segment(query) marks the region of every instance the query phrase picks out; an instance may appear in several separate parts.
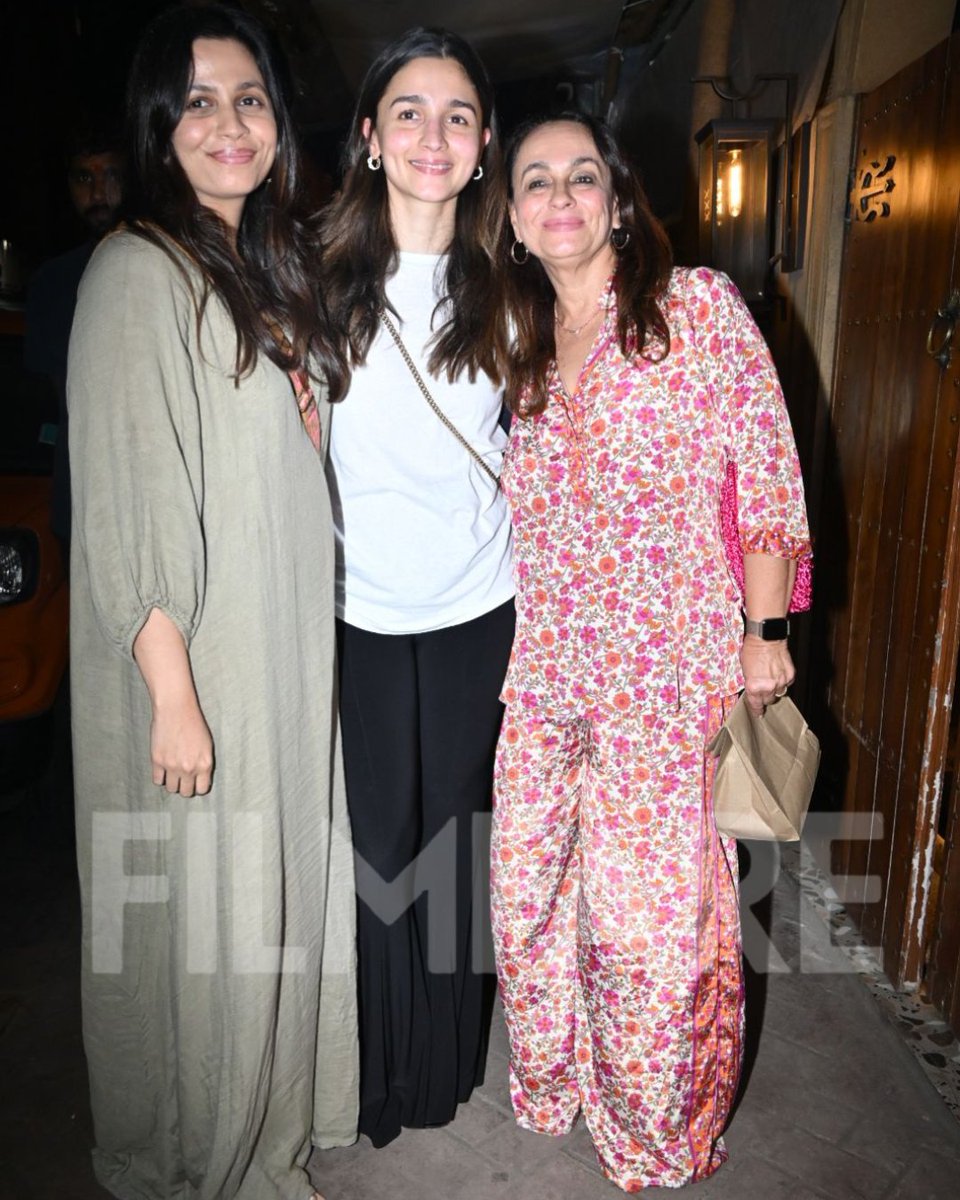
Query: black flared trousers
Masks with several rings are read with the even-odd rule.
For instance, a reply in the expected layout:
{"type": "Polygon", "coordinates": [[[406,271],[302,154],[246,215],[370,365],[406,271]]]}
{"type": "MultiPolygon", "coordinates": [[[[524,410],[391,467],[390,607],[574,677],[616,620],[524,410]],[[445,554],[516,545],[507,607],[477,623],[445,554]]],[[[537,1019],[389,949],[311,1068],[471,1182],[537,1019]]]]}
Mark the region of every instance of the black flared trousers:
{"type": "Polygon", "coordinates": [[[402,1128],[446,1124],[483,1076],[495,983],[489,931],[488,859],[493,759],[502,716],[499,695],[514,635],[514,601],[463,624],[421,634],[384,636],[338,622],[341,720],[348,800],[357,864],[361,1082],[360,1131],[381,1147],[397,1136],[402,1128]]]}

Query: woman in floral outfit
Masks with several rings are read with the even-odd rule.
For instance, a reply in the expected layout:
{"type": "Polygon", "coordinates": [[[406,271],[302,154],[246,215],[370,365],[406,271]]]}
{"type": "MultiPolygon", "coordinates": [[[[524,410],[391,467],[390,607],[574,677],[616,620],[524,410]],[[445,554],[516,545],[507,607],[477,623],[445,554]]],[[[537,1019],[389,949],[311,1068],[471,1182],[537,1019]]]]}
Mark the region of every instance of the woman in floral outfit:
{"type": "Polygon", "coordinates": [[[518,628],[503,698],[507,706],[497,760],[493,850],[493,914],[499,978],[511,1041],[511,1093],[518,1122],[530,1130],[562,1135],[582,1110],[606,1175],[627,1193],[658,1185],[676,1187],[709,1176],[725,1159],[721,1135],[736,1090],[740,1066],[743,1008],[735,844],[717,834],[711,804],[712,761],[704,749],[742,688],[758,719],[795,678],[784,629],[798,562],[808,565],[810,547],[798,462],[782,395],[765,345],[737,291],[722,274],[670,268],[667,240],[607,129],[592,119],[573,114],[532,120],[517,131],[508,155],[514,240],[509,287],[518,348],[508,392],[517,417],[501,480],[513,512],[518,628]],[[735,477],[745,586],[742,596],[724,551],[720,494],[735,477]]]}

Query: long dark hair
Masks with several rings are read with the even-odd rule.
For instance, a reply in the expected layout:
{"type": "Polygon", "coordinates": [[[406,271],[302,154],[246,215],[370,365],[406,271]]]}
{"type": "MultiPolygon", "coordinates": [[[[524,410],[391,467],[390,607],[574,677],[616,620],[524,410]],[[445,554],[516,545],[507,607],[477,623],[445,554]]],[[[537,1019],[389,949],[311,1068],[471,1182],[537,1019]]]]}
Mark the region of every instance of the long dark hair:
{"type": "MultiPolygon", "coordinates": [[[[671,276],[672,252],[666,232],[652,211],[636,173],[624,158],[610,129],[598,119],[576,111],[536,115],[522,122],[510,136],[504,157],[509,198],[513,200],[513,173],[520,147],[529,135],[546,124],[573,122],[589,131],[601,158],[609,170],[623,230],[630,235],[624,248],[617,251],[618,262],[613,285],[618,309],[618,339],[623,355],[637,355],[660,362],[669,353],[669,330],[659,302],[671,276]]],[[[531,416],[543,410],[547,402],[547,373],[556,354],[554,324],[555,292],[541,264],[532,254],[522,266],[510,260],[513,237],[507,228],[501,250],[501,261],[505,263],[505,299],[515,327],[514,353],[508,362],[505,397],[512,410],[522,416],[531,416]]]]}
{"type": "Polygon", "coordinates": [[[317,235],[306,213],[299,151],[288,103],[284,64],[259,23],[239,9],[215,4],[199,7],[178,7],[160,14],[145,30],[132,63],[127,92],[127,119],[135,188],[128,210],[129,228],[160,246],[177,261],[171,242],[201,269],[205,290],[198,300],[198,323],[212,291],[228,308],[237,332],[236,378],[253,369],[260,351],[282,368],[301,367],[312,354],[332,388],[342,388],[346,364],[328,330],[326,316],[317,295],[313,251],[317,235]],[[201,204],[173,150],[171,137],[182,117],[193,76],[193,43],[201,38],[237,41],[250,52],[263,78],[277,126],[277,152],[268,178],[246,200],[234,247],[224,220],[201,204]],[[289,346],[281,346],[268,323],[281,327],[289,346]]]}
{"type": "Polygon", "coordinates": [[[370,66],[363,82],[343,156],[343,184],[323,218],[323,288],[329,312],[341,335],[344,351],[354,367],[364,362],[379,324],[378,309],[387,306],[385,283],[398,267],[398,252],[389,217],[387,188],[383,171],[370,171],[365,163],[370,150],[362,129],[366,119],[375,127],[378,104],[396,73],[417,57],[453,59],[464,69],[481,102],[481,128],[489,128],[492,134],[482,156],[483,180],[470,182],[457,199],[454,236],[450,246],[441,300],[447,318],[434,337],[428,368],[437,377],[444,371],[450,380],[465,371],[472,381],[480,370],[495,380],[501,379],[505,329],[495,289],[497,275],[495,266],[505,214],[505,194],[492,84],[479,57],[466,41],[447,30],[417,27],[390,44],[370,66]]]}

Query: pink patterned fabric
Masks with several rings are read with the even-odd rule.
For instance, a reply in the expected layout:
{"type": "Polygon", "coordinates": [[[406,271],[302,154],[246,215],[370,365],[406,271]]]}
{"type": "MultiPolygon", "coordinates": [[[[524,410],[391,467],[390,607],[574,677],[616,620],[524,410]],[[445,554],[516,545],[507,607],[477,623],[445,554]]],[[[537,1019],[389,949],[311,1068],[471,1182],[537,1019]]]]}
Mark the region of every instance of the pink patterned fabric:
{"type": "Polygon", "coordinates": [[[307,373],[301,370],[292,370],[288,372],[292,383],[298,407],[304,427],[318,454],[321,448],[321,429],[319,413],[314,394],[307,373]]]}
{"type": "Polygon", "coordinates": [[[500,482],[512,509],[519,626],[501,699],[548,714],[644,711],[701,703],[704,695],[725,695],[743,688],[738,652],[742,641],[741,592],[727,562],[721,528],[721,489],[728,461],[736,463],[739,540],[745,551],[802,559],[811,552],[798,459],[781,390],[768,350],[738,292],[724,275],[704,269],[675,269],[664,303],[672,338],[669,356],[659,363],[622,355],[616,340],[616,312],[612,297],[573,398],[568,398],[554,369],[548,407],[534,418],[515,420],[500,482]]]}
{"type": "Polygon", "coordinates": [[[659,714],[654,721],[618,720],[550,722],[534,712],[509,710],[498,749],[491,885],[497,964],[511,1044],[510,1089],[518,1124],[535,1132],[563,1135],[581,1112],[595,1144],[603,1173],[628,1194],[650,1186],[675,1187],[710,1176],[727,1158],[721,1136],[735,1095],[741,1064],[743,1020],[736,847],[717,833],[709,800],[714,759],[703,756],[703,746],[723,722],[724,704],[714,698],[699,708],[659,714]]]}
{"type": "MultiPolygon", "coordinates": [[[[729,569],[739,589],[742,604],[745,593],[743,549],[739,533],[737,491],[737,467],[733,461],[727,463],[721,494],[720,506],[722,535],[729,569]]],[[[809,553],[797,560],[797,568],[789,606],[789,612],[800,612],[809,610],[812,604],[813,560],[809,553]]]]}
{"type": "MultiPolygon", "coordinates": [[[[310,381],[309,373],[302,368],[294,368],[287,371],[304,428],[318,454],[321,450],[322,432],[319,411],[310,381]]],[[[284,354],[290,355],[292,347],[289,339],[280,324],[267,318],[267,326],[284,354]]]]}
{"type": "Polygon", "coordinates": [[[613,294],[573,396],[567,395],[554,369],[546,411],[514,422],[500,482],[513,510],[517,634],[502,697],[506,705],[495,783],[492,891],[498,971],[511,1040],[512,1100],[520,1124],[548,1133],[562,1133],[582,1111],[606,1175],[629,1193],[654,1185],[677,1187],[710,1174],[725,1158],[720,1136],[738,1080],[742,1015],[735,854],[716,832],[711,806],[712,764],[704,747],[740,688],[741,595],[724,553],[720,493],[728,460],[736,464],[738,542],[744,550],[803,559],[810,551],[801,480],[789,422],[769,353],[738,293],[724,276],[707,270],[676,270],[665,298],[671,353],[659,364],[620,354],[613,294]]]}

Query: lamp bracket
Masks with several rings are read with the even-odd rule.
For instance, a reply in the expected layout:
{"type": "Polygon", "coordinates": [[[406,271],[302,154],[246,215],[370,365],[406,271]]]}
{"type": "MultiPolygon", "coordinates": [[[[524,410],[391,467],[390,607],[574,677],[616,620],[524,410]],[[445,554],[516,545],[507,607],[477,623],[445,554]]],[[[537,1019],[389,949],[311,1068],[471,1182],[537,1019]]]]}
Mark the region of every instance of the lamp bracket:
{"type": "Polygon", "coordinates": [[[690,82],[697,83],[709,83],[716,95],[724,101],[736,103],[752,99],[759,95],[764,87],[764,83],[753,80],[749,88],[745,91],[739,91],[733,87],[732,81],[727,76],[694,76],[690,82]]]}
{"type": "Polygon", "coordinates": [[[793,97],[796,80],[796,74],[758,74],[752,78],[746,90],[737,90],[729,76],[705,75],[692,77],[691,83],[708,83],[719,98],[734,105],[734,115],[736,115],[736,104],[756,99],[765,89],[769,83],[781,83],[785,85],[785,94],[786,122],[788,127],[785,131],[788,137],[790,133],[789,125],[792,117],[793,97]]]}

